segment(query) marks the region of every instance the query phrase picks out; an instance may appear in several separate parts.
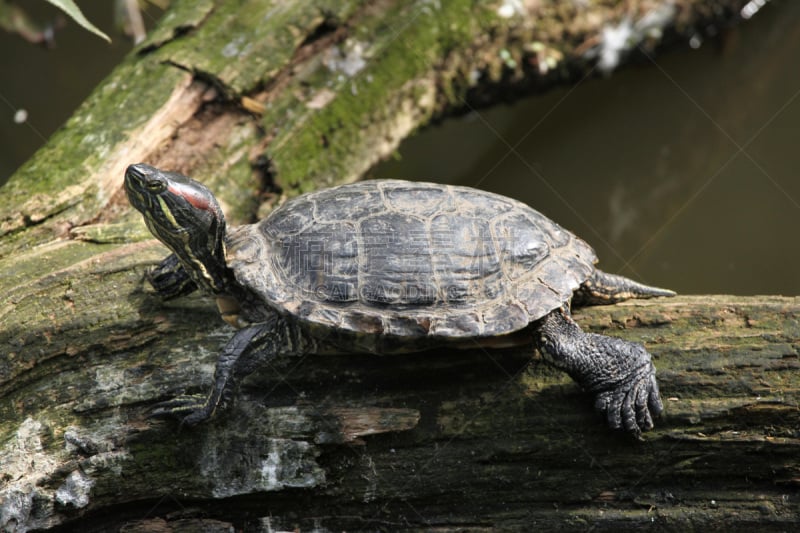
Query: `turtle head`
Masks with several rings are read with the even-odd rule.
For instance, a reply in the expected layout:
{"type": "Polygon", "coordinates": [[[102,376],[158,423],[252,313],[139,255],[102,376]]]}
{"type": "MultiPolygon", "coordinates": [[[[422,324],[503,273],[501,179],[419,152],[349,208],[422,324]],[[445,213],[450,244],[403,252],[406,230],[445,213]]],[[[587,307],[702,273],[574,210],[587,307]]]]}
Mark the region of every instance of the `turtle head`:
{"type": "Polygon", "coordinates": [[[225,292],[229,276],[225,262],[225,222],[223,212],[211,191],[198,182],[178,173],[163,171],[149,165],[140,163],[131,165],[126,169],[124,184],[129,201],[143,216],[145,222],[151,233],[174,252],[187,272],[198,285],[215,294],[225,292]]]}

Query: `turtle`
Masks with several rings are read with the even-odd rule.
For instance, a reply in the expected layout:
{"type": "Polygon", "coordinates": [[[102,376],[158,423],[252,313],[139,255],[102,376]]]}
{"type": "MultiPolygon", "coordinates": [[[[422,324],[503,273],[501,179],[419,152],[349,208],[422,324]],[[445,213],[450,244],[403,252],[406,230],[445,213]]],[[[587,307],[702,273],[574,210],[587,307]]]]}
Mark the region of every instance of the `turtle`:
{"type": "Polygon", "coordinates": [[[571,315],[571,305],[612,304],[626,299],[674,296],[674,291],[654,287],[596,269],[596,252],[585,242],[524,203],[497,194],[462,186],[395,180],[366,180],[295,196],[256,223],[227,227],[221,206],[207,187],[184,175],[141,163],[128,166],[123,183],[131,205],[140,211],[149,230],[173,252],[148,273],[149,282],[165,300],[201,290],[214,297],[223,319],[238,330],[218,355],[213,387],[208,397],[185,395],[161,402],[152,409],[152,417],[176,417],[189,426],[206,421],[231,398],[239,380],[278,355],[315,353],[399,353],[454,348],[520,346],[569,374],[589,394],[610,427],[640,436],[663,410],[652,357],[642,344],[582,331],[571,315]]]}

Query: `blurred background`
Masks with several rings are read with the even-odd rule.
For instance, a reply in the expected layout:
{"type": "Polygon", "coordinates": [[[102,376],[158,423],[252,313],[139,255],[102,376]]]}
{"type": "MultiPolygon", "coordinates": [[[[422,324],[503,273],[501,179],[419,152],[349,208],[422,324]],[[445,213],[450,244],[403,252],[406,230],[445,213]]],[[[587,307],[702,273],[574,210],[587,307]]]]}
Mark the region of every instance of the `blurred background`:
{"type": "MultiPolygon", "coordinates": [[[[601,268],[686,293],[761,294],[800,294],[800,248],[795,233],[800,226],[800,181],[794,175],[800,167],[800,78],[800,2],[776,1],[767,4],[753,19],[704,41],[628,65],[606,77],[597,76],[507,105],[474,111],[420,131],[401,145],[396,158],[377,166],[369,175],[470,185],[514,197],[534,207],[589,242],[598,252],[601,268]]],[[[82,2],[85,15],[114,39],[110,45],[69,21],[56,32],[54,49],[32,45],[17,35],[0,33],[0,184],[52,134],[133,45],[114,29],[114,12],[109,2],[82,2]]],[[[59,14],[40,0],[24,2],[27,11],[38,20],[54,20],[59,14]]],[[[153,7],[145,13],[145,23],[151,26],[161,11],[153,7]]]]}

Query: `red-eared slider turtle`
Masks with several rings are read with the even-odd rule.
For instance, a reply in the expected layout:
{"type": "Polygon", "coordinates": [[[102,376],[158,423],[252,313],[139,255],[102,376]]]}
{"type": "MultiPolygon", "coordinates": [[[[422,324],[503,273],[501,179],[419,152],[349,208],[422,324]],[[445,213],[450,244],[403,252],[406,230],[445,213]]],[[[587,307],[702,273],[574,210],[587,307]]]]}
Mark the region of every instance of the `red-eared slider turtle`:
{"type": "Polygon", "coordinates": [[[286,202],[259,223],[227,228],[219,205],[209,189],[188,177],[138,163],[127,168],[124,184],[131,204],[141,212],[150,231],[173,251],[150,275],[151,284],[167,299],[200,289],[215,296],[224,319],[239,329],[219,354],[212,393],[202,401],[186,395],[158,405],[153,414],[178,416],[189,425],[208,419],[242,377],[275,355],[314,352],[409,352],[435,347],[522,345],[538,348],[547,361],[564,370],[595,397],[595,407],[605,414],[611,428],[622,428],[637,434],[652,427],[652,417],[663,411],[651,357],[642,345],[611,337],[584,333],[570,317],[570,301],[591,304],[675,294],[597,270],[595,253],[586,243],[525,204],[502,196],[464,187],[390,180],[361,182],[306,194],[286,202]]]}

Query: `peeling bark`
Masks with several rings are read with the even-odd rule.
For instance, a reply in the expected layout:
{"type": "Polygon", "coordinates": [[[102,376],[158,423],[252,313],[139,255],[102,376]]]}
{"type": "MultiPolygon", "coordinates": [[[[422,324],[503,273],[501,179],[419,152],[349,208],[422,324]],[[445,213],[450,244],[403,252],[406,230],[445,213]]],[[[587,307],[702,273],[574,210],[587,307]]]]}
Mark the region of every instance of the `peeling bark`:
{"type": "Polygon", "coordinates": [[[122,64],[42,150],[13,177],[0,196],[0,347],[0,526],[6,530],[62,529],[144,531],[308,529],[355,530],[437,528],[480,529],[632,528],[655,523],[674,530],[707,525],[788,529],[798,520],[798,390],[800,299],[775,297],[688,297],[587,309],[576,314],[584,328],[644,342],[655,356],[667,412],[642,444],[608,431],[592,412],[589,400],[566,378],[521,351],[434,352],[404,356],[303,356],[250,376],[232,405],[207,425],[192,429],[146,418],[148,407],[175,394],[207,391],[218,350],[231,333],[209,300],[197,296],[163,304],[143,281],[143,272],[166,254],[128,207],[121,189],[123,166],[138,160],[192,174],[216,191],[233,223],[250,220],[284,197],[320,186],[354,180],[416,128],[439,117],[593,73],[603,48],[602,29],[627,17],[642,30],[638,44],[653,48],[661,42],[652,26],[671,38],[687,38],[696,28],[728,21],[744,1],[522,2],[264,1],[248,2],[176,0],[157,30],[122,64]]]}

